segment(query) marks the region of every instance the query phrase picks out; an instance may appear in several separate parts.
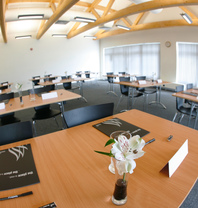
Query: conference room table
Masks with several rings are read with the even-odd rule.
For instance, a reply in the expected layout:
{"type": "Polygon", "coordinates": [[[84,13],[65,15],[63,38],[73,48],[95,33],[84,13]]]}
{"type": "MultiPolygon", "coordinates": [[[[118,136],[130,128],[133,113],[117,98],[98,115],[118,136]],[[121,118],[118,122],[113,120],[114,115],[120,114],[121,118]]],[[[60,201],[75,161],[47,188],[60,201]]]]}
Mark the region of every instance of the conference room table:
{"type": "Polygon", "coordinates": [[[13,98],[9,100],[9,102],[5,104],[5,109],[1,109],[0,111],[0,115],[18,111],[27,109],[44,105],[49,104],[57,103],[61,103],[62,107],[61,108],[63,112],[64,110],[63,100],[64,101],[66,101],[80,98],[81,97],[80,95],[63,89],[58,89],[60,90],[55,90],[48,92],[55,92],[57,93],[57,97],[46,99],[42,99],[42,96],[35,94],[35,100],[33,101],[31,101],[31,96],[29,95],[22,96],[23,104],[20,103],[20,98],[18,97],[13,98]]]}
{"type": "Polygon", "coordinates": [[[151,132],[142,138],[147,142],[155,137],[155,141],[147,145],[143,149],[145,152],[144,156],[136,160],[136,167],[133,172],[129,177],[127,192],[127,203],[121,207],[130,207],[141,208],[146,207],[159,208],[175,208],[180,206],[187,196],[197,179],[198,175],[198,168],[197,164],[198,152],[198,131],[147,113],[134,109],[129,111],[101,119],[88,123],[56,132],[11,144],[0,146],[0,150],[2,150],[26,144],[31,144],[32,152],[40,183],[35,184],[0,192],[0,198],[15,195],[26,192],[33,191],[32,195],[1,201],[0,202],[0,207],[7,208],[37,208],[52,202],[56,203],[57,207],[62,208],[68,207],[85,208],[117,207],[112,202],[111,198],[114,190],[115,182],[115,175],[111,173],[108,169],[110,162],[110,158],[104,155],[98,154],[93,150],[104,151],[109,151],[111,147],[104,147],[109,137],[92,126],[112,118],[118,118],[151,132]],[[189,152],[183,161],[173,175],[169,177],[161,170],[186,140],[188,138],[188,146],[189,152]],[[167,139],[169,135],[173,135],[172,140],[168,142],[167,139]]]}
{"type": "Polygon", "coordinates": [[[131,91],[130,93],[129,91],[128,101],[128,105],[130,109],[130,94],[131,96],[131,108],[133,107],[134,101],[134,95],[136,88],[143,88],[152,87],[156,87],[157,92],[156,93],[156,100],[149,103],[150,104],[160,104],[165,110],[166,108],[166,107],[161,101],[161,87],[166,84],[167,84],[171,83],[166,81],[158,82],[156,81],[152,82],[154,81],[150,81],[144,80],[147,82],[144,84],[140,84],[139,81],[123,82],[125,81],[119,82],[115,82],[115,84],[125,85],[126,86],[130,87],[131,91]]]}
{"type": "Polygon", "coordinates": [[[7,89],[0,90],[0,94],[10,93],[11,92],[11,88],[7,88],[7,89]]]}
{"type": "MultiPolygon", "coordinates": [[[[173,93],[172,96],[178,97],[183,99],[188,100],[192,102],[191,105],[191,112],[189,116],[188,122],[188,126],[190,126],[190,123],[192,115],[192,111],[195,107],[196,106],[198,105],[198,88],[192,88],[194,89],[190,89],[180,92],[173,93]]],[[[194,128],[196,127],[198,116],[198,110],[197,113],[196,119],[194,124],[194,128]]]]}
{"type": "Polygon", "coordinates": [[[79,78],[64,79],[59,80],[59,79],[57,80],[42,82],[37,83],[42,86],[54,85],[66,83],[71,82],[77,82],[79,83],[79,87],[81,98],[84,99],[85,102],[87,102],[86,98],[83,95],[83,82],[87,80],[90,80],[90,78],[85,78],[77,77],[79,78]]]}

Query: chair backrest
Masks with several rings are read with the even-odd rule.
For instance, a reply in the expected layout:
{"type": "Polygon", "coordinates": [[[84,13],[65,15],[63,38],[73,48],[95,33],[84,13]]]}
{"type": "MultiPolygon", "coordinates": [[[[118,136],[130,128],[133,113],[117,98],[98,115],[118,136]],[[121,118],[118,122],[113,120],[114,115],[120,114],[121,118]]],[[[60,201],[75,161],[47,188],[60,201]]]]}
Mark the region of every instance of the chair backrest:
{"type": "Polygon", "coordinates": [[[86,78],[90,78],[90,71],[85,71],[85,76],[86,78]]]}
{"type": "Polygon", "coordinates": [[[12,92],[8,93],[0,94],[0,102],[6,100],[13,98],[14,98],[14,92],[12,92]]]}
{"type": "Polygon", "coordinates": [[[192,89],[193,87],[193,83],[188,83],[186,86],[187,91],[188,89],[192,89]]]}
{"type": "Polygon", "coordinates": [[[139,80],[146,80],[146,76],[136,76],[136,79],[139,80]]]}
{"type": "MultiPolygon", "coordinates": [[[[120,85],[120,89],[121,93],[125,95],[128,94],[129,90],[129,87],[125,85],[120,85]]],[[[121,77],[119,78],[120,82],[124,81],[122,82],[130,82],[130,77],[121,77]]]]}
{"type": "MultiPolygon", "coordinates": [[[[113,77],[108,77],[107,75],[107,79],[109,83],[113,83],[113,77]]],[[[109,73],[105,73],[108,75],[113,75],[113,72],[107,72],[109,73]]]]}
{"type": "Polygon", "coordinates": [[[126,75],[126,72],[118,72],[118,74],[125,75],[126,75]]]}
{"type": "MultiPolygon", "coordinates": [[[[6,89],[8,89],[8,85],[4,86],[1,86],[0,88],[1,90],[6,89]]],[[[8,81],[4,82],[2,82],[1,85],[8,84],[8,81]]]]}
{"type": "Polygon", "coordinates": [[[82,71],[77,71],[76,74],[77,77],[81,77],[82,75],[81,76],[82,71]]]}
{"type": "Polygon", "coordinates": [[[0,133],[1,131],[0,138],[0,145],[3,145],[19,141],[31,138],[33,138],[33,132],[32,125],[31,121],[27,121],[23,122],[20,122],[6,125],[2,126],[0,126],[0,133]]]}
{"type": "Polygon", "coordinates": [[[70,82],[65,82],[67,83],[63,83],[64,90],[65,89],[67,90],[72,89],[72,83],[70,82]]]}
{"type": "Polygon", "coordinates": [[[39,80],[40,76],[33,76],[32,79],[36,79],[37,77],[37,80],[32,80],[32,82],[33,82],[35,86],[38,85],[39,81],[40,83],[40,78],[39,80]]]}
{"type": "Polygon", "coordinates": [[[64,119],[68,128],[83,124],[89,122],[99,119],[109,116],[113,115],[113,113],[114,103],[104,103],[106,104],[93,105],[79,108],[67,111],[66,110],[63,114],[64,119]]]}
{"type": "MultiPolygon", "coordinates": [[[[14,92],[12,92],[8,93],[0,94],[0,102],[8,100],[14,98],[14,92]]],[[[1,119],[8,116],[14,116],[14,112],[10,113],[0,115],[0,117],[1,119]]]]}
{"type": "MultiPolygon", "coordinates": [[[[176,109],[179,109],[182,105],[183,107],[184,99],[183,98],[176,97],[176,109]]],[[[180,86],[176,86],[176,90],[174,91],[179,92],[184,91],[184,86],[182,85],[178,85],[180,86]]]]}

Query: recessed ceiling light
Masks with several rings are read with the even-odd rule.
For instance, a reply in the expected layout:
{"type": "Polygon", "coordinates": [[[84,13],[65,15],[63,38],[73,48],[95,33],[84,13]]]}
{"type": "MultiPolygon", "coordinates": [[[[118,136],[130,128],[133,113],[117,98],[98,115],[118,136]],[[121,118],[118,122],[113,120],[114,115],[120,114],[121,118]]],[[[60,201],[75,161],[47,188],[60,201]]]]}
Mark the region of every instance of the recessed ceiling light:
{"type": "Polygon", "coordinates": [[[44,18],[44,14],[29,14],[25,15],[18,15],[18,19],[43,19],[44,18]]]}
{"type": "Polygon", "coordinates": [[[16,36],[15,39],[25,39],[33,37],[30,35],[24,35],[26,36],[16,36]]]}
{"type": "Polygon", "coordinates": [[[96,39],[96,36],[91,36],[85,35],[84,38],[89,38],[96,39]]]}
{"type": "Polygon", "coordinates": [[[131,28],[121,25],[116,25],[116,27],[126,30],[130,30],[131,28]]]}
{"type": "Polygon", "coordinates": [[[75,20],[83,22],[94,22],[97,20],[95,19],[82,17],[74,17],[75,20]]]}
{"type": "Polygon", "coordinates": [[[69,23],[69,21],[63,20],[58,20],[58,22],[57,20],[55,24],[67,25],[65,24],[69,23]]]}
{"type": "Polygon", "coordinates": [[[186,21],[190,24],[192,24],[192,20],[189,15],[185,14],[187,13],[182,13],[181,15],[184,19],[186,21]]]}
{"type": "Polygon", "coordinates": [[[64,37],[64,38],[68,36],[65,34],[52,34],[52,37],[64,37]]]}

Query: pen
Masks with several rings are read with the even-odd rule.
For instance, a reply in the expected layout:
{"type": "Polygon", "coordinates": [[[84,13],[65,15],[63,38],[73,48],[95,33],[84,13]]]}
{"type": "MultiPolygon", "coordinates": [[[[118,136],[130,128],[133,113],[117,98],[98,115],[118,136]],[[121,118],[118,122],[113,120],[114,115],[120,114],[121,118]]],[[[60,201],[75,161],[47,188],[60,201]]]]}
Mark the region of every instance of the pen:
{"type": "Polygon", "coordinates": [[[167,140],[170,141],[171,140],[173,136],[171,135],[170,135],[167,140]]]}
{"type": "Polygon", "coordinates": [[[155,141],[155,138],[152,139],[145,143],[145,145],[146,145],[155,141]]]}
{"type": "Polygon", "coordinates": [[[31,191],[28,192],[26,192],[18,195],[10,196],[2,198],[0,198],[0,201],[11,199],[20,197],[30,195],[34,193],[31,191]]]}

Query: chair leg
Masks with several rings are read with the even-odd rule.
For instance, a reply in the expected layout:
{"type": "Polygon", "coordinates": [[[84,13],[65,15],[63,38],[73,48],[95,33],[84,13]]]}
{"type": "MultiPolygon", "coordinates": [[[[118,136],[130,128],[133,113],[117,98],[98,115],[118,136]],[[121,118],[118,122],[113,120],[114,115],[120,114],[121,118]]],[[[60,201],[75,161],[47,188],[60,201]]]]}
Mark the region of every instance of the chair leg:
{"type": "Polygon", "coordinates": [[[177,112],[176,112],[172,121],[174,122],[177,116],[177,112]]]}
{"type": "Polygon", "coordinates": [[[58,127],[59,128],[60,128],[58,123],[56,119],[56,117],[54,117],[54,119],[58,127]]]}
{"type": "Polygon", "coordinates": [[[36,121],[34,120],[31,122],[33,123],[33,127],[35,135],[36,136],[37,136],[36,127],[35,123],[36,125],[36,121]]]}
{"type": "Polygon", "coordinates": [[[121,101],[122,97],[122,95],[121,95],[118,102],[116,109],[116,111],[121,101]]]}
{"type": "Polygon", "coordinates": [[[178,123],[182,123],[181,122],[184,116],[184,114],[182,114],[178,122],[178,123]]]}

